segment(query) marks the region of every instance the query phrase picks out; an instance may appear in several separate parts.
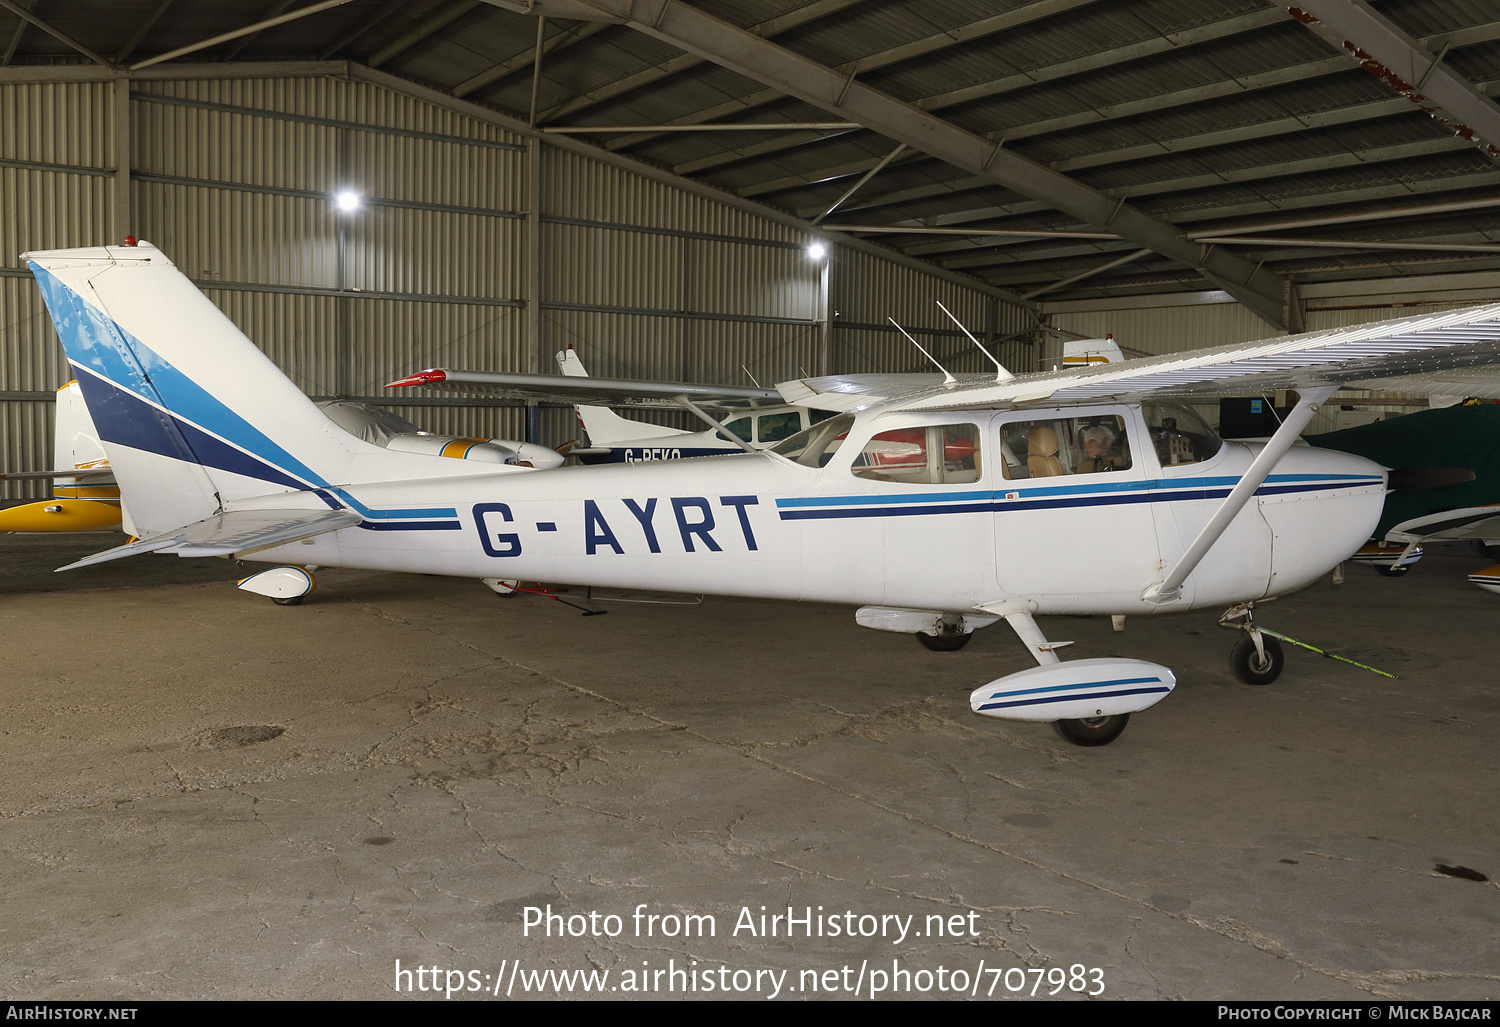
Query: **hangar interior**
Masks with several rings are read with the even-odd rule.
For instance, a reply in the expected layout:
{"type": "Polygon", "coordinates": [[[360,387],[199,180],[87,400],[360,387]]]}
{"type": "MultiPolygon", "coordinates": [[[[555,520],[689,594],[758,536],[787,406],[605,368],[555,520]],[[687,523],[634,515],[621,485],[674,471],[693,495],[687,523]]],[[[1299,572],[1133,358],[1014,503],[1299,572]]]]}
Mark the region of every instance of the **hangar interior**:
{"type": "MultiPolygon", "coordinates": [[[[426,2],[268,3],[259,17],[215,3],[40,3],[0,5],[0,176],[6,208],[0,266],[5,311],[0,452],[7,470],[38,469],[50,460],[52,394],[68,374],[19,252],[139,237],[155,242],[312,396],[382,398],[381,384],[426,366],[549,372],[555,350],[573,345],[599,375],[741,385],[823,373],[930,369],[886,319],[899,321],[955,372],[989,366],[934,303],[940,299],[1013,370],[1055,366],[1061,339],[1113,335],[1133,357],[1476,303],[1490,295],[1497,261],[1494,144],[1500,7],[1483,0],[1309,4],[1302,20],[1260,0],[881,3],[870,0],[664,4],[620,14],[610,4],[426,2]],[[340,212],[333,198],[348,190],[362,197],[359,211],[340,212]]],[[[564,442],[577,433],[566,410],[547,409],[529,426],[523,408],[425,395],[390,404],[428,431],[564,442]]],[[[3,482],[7,500],[41,495],[45,482],[3,482]]],[[[1363,396],[1370,409],[1409,410],[1414,399],[1363,396]]]]}
{"type": "MultiPolygon", "coordinates": [[[[157,245],[308,394],[381,403],[435,433],[566,442],[578,434],[570,408],[382,392],[383,383],[428,366],[547,373],[570,345],[597,375],[746,386],[826,373],[929,371],[892,318],[956,373],[991,366],[935,304],[941,300],[1012,371],[1054,367],[1064,340],[1113,335],[1128,356],[1154,355],[1494,301],[1500,257],[1500,0],[897,0],[260,0],[0,0],[0,470],[38,470],[51,464],[54,396],[69,370],[21,252],[146,238],[157,245]]],[[[741,879],[744,903],[838,902],[986,911],[992,931],[977,948],[1018,965],[1105,961],[1129,997],[1494,997],[1495,883],[1451,874],[1495,855],[1493,805],[1470,801],[1494,783],[1494,706],[1470,652],[1457,698],[1383,685],[1373,700],[1340,678],[1325,691],[1274,700],[1279,757],[1258,744],[1251,697],[1233,691],[1234,724],[1167,719],[1171,761],[1128,752],[1088,765],[1027,732],[1003,737],[999,757],[966,763],[994,737],[936,711],[981,663],[1020,659],[998,638],[933,672],[913,654],[847,640],[873,691],[820,699],[820,679],[848,666],[826,640],[848,611],[787,615],[750,602],[714,605],[745,674],[786,674],[785,697],[744,702],[685,612],[673,609],[634,637],[688,653],[660,677],[685,689],[720,676],[682,712],[649,682],[613,691],[618,664],[636,659],[623,624],[602,671],[568,648],[576,632],[529,609],[519,622],[551,655],[465,638],[484,618],[428,581],[400,590],[357,574],[332,583],[345,605],[324,609],[253,659],[314,665],[337,680],[330,699],[362,710],[346,731],[326,708],[305,715],[320,741],[251,737],[272,715],[204,680],[249,687],[252,658],[216,670],[201,652],[170,673],[181,703],[131,702],[131,730],[167,722],[188,741],[99,756],[118,788],[71,770],[95,757],[45,725],[61,711],[103,731],[108,717],[28,650],[35,695],[10,701],[64,781],[45,795],[8,800],[26,938],[8,991],[38,996],[182,994],[151,968],[150,921],[187,938],[235,938],[234,895],[266,897],[267,947],[342,946],[326,965],[305,949],[270,991],[243,966],[217,990],[210,956],[238,965],[230,941],[178,956],[194,997],[373,997],[389,986],[388,953],[465,968],[531,904],[596,902],[625,910],[630,888],[685,909],[726,902],[711,867],[741,879]],[[270,872],[227,870],[190,904],[140,897],[96,916],[101,894],[78,892],[60,905],[111,969],[94,976],[43,910],[98,836],[125,852],[122,891],[150,890],[151,827],[100,824],[113,816],[202,819],[208,848],[166,861],[179,874],[280,832],[270,872]],[[383,626],[432,662],[403,670],[391,706],[359,676],[384,673],[378,660],[331,661],[317,630],[376,646],[383,626]],[[1291,735],[1325,725],[1360,694],[1376,720],[1345,749],[1291,735]],[[445,684],[497,670],[522,706],[456,701],[445,684]],[[1366,774],[1402,744],[1401,718],[1423,721],[1410,778],[1366,774]],[[464,894],[494,849],[523,868],[504,894],[464,894]],[[449,718],[424,741],[379,738],[389,711],[449,718]],[[763,631],[820,656],[791,672],[759,658],[763,631]],[[319,817],[338,822],[351,877],[317,862],[319,817]],[[553,823],[572,848],[602,837],[617,850],[549,865],[558,840],[528,822],[553,823]],[[466,857],[399,853],[443,815],[434,846],[481,845],[466,857]],[[981,898],[989,861],[1005,862],[1021,883],[1006,901],[981,898]],[[678,732],[679,754],[722,798],[681,780],[654,732],[678,732]],[[1093,827],[1125,840],[1102,864],[1089,861],[1093,827]],[[345,921],[402,939],[364,953],[345,921]],[[1223,807],[1255,806],[1258,784],[1277,806],[1224,825],[1223,807]],[[275,876],[307,871],[306,900],[276,894],[275,876]],[[650,784],[604,784],[611,753],[650,784]],[[1067,920],[1086,909],[1108,921],[1108,942],[1067,920]],[[1185,795],[1205,764],[1233,780],[1185,795]],[[467,926],[433,944],[424,932],[462,919],[467,926]],[[814,830],[786,810],[827,809],[814,830]],[[1337,807],[1339,844],[1316,838],[1337,807]],[[1019,793],[990,808],[992,779],[1019,793]],[[1364,905],[1370,887],[1391,897],[1379,912],[1364,905]],[[214,702],[251,727],[219,724],[214,702]],[[384,920],[403,901],[423,912],[384,920]]],[[[143,619],[159,594],[181,620],[151,658],[194,646],[193,621],[219,646],[234,603],[204,591],[224,573],[161,566],[107,577],[143,619]]],[[[1380,636],[1376,600],[1315,593],[1296,614],[1417,671],[1453,654],[1440,643],[1380,636]]],[[[83,604],[22,573],[6,603],[12,631],[56,639],[83,604]]],[[[1482,613],[1432,571],[1406,613],[1488,631],[1482,613]]],[[[1426,407],[1427,397],[1345,391],[1336,401],[1387,415],[1426,407]]],[[[1198,630],[1156,626],[1132,638],[1198,655],[1198,630]]],[[[609,941],[546,951],[555,966],[618,958],[609,941]]],[[[45,480],[0,481],[3,502],[49,496],[45,480]]],[[[767,949],[739,941],[704,958],[747,963],[767,949]]],[[[46,568],[96,547],[39,546],[46,568]]],[[[1120,646],[1090,621],[1082,649],[1120,646]]],[[[101,636],[124,653],[133,633],[112,622],[101,636]]],[[[1202,670],[1216,692],[1232,694],[1225,673],[1202,670]]],[[[152,686],[129,655],[125,678],[152,686]]]]}

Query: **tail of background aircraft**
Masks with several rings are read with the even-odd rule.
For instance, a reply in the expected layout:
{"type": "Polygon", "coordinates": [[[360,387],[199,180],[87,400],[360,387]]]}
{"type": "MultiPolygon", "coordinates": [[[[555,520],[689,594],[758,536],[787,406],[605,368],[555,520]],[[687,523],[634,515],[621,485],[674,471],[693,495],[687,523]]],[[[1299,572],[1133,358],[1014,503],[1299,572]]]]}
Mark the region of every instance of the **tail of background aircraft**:
{"type": "Polygon", "coordinates": [[[57,390],[54,423],[54,458],[51,470],[0,475],[6,478],[51,479],[54,498],[0,510],[0,532],[70,532],[112,530],[121,527],[121,509],[119,488],[110,472],[108,460],[89,415],[78,382],[72,381],[57,390]]]}
{"type": "MultiPolygon", "coordinates": [[[[577,405],[574,410],[587,434],[590,446],[605,447],[621,442],[679,435],[692,434],[688,430],[663,426],[624,418],[606,407],[577,405]]],[[[557,361],[564,375],[589,377],[574,349],[570,347],[556,354],[557,361]]]]}
{"type": "Polygon", "coordinates": [[[1112,334],[1103,339],[1090,339],[1068,340],[1064,342],[1063,363],[1065,368],[1085,367],[1097,364],[1114,363],[1122,361],[1124,357],[1112,334]]]}
{"type": "Polygon", "coordinates": [[[154,246],[143,244],[28,253],[24,255],[34,273],[126,502],[126,530],[141,537],[197,522],[242,501],[283,493],[304,492],[323,510],[349,508],[370,517],[340,486],[353,483],[473,472],[455,467],[466,462],[387,451],[360,441],[333,423],[154,246]]]}

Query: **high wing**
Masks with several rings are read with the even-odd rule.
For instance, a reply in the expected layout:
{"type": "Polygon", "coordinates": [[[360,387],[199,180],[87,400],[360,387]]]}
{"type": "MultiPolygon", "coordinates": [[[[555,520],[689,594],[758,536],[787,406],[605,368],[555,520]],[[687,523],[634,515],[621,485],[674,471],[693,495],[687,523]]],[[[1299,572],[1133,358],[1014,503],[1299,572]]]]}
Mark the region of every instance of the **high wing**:
{"type": "Polygon", "coordinates": [[[390,383],[385,388],[419,385],[455,392],[509,399],[570,404],[600,404],[619,407],[680,407],[683,397],[702,406],[728,409],[766,403],[782,404],[781,394],[776,389],[571,376],[437,369],[428,369],[390,383]]]}
{"type": "Polygon", "coordinates": [[[1003,408],[1113,401],[1136,402],[1153,398],[1210,396],[1241,392],[1262,393],[1285,389],[1305,390],[1364,384],[1375,378],[1386,388],[1431,391],[1417,379],[1405,387],[1394,380],[1413,376],[1444,377],[1495,361],[1500,351],[1500,303],[1483,306],[1110,364],[1086,369],[1021,375],[999,383],[991,376],[966,375],[946,386],[938,375],[856,375],[801,379],[777,385],[787,403],[845,410],[880,402],[892,409],[921,410],[1003,408]]]}

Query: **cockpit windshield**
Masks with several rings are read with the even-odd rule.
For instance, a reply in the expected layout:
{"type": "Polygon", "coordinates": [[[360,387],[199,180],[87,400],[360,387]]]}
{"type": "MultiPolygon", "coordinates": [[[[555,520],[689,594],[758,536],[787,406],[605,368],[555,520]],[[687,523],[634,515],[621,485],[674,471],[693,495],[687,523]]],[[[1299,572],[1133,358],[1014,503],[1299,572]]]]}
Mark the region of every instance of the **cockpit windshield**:
{"type": "Polygon", "coordinates": [[[1206,461],[1219,452],[1223,442],[1197,412],[1188,406],[1172,403],[1148,403],[1142,406],[1146,424],[1163,468],[1206,461]]]}
{"type": "Polygon", "coordinates": [[[794,435],[773,447],[771,451],[792,461],[810,467],[822,467],[826,465],[843,442],[854,422],[854,414],[844,414],[824,421],[794,435]]]}

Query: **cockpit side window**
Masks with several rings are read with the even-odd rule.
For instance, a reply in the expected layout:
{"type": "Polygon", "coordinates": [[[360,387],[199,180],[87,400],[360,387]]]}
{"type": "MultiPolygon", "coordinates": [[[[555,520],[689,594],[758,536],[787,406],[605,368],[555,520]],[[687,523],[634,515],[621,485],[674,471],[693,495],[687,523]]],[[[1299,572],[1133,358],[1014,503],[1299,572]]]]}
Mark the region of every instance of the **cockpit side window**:
{"type": "Polygon", "coordinates": [[[1007,423],[1002,428],[1002,453],[1005,477],[1012,480],[1078,474],[1092,474],[1131,469],[1132,459],[1123,419],[1117,415],[1095,415],[1073,418],[1052,418],[1033,421],[1007,423]]]}
{"type": "Polygon", "coordinates": [[[1222,446],[1222,440],[1193,409],[1184,405],[1168,403],[1150,403],[1143,406],[1143,412],[1148,430],[1163,468],[1205,461],[1217,454],[1222,446]]]}
{"type": "Polygon", "coordinates": [[[760,415],[757,419],[757,442],[764,443],[779,442],[802,430],[802,420],[798,411],[783,411],[783,412],[760,415]]]}
{"type": "MultiPolygon", "coordinates": [[[[752,418],[747,415],[735,419],[724,424],[724,428],[743,441],[748,442],[752,441],[752,418]]],[[[718,432],[721,436],[724,432],[718,432]]]]}
{"type": "Polygon", "coordinates": [[[979,431],[976,424],[951,424],[907,427],[881,432],[872,437],[852,464],[852,473],[856,476],[873,480],[915,484],[951,484],[976,482],[980,479],[981,465],[979,431]]]}

